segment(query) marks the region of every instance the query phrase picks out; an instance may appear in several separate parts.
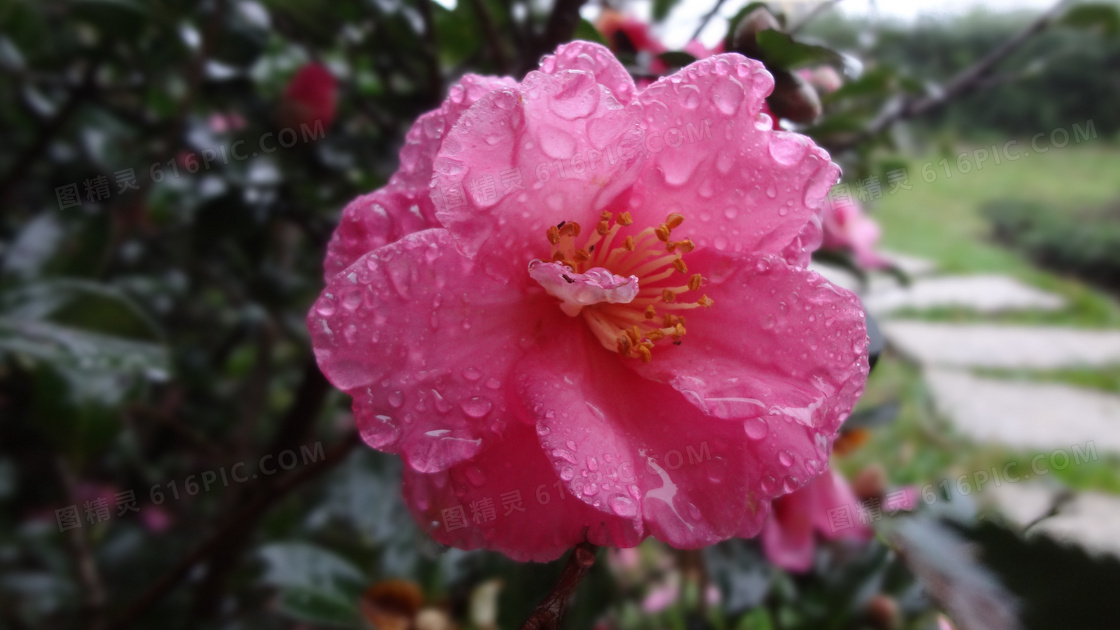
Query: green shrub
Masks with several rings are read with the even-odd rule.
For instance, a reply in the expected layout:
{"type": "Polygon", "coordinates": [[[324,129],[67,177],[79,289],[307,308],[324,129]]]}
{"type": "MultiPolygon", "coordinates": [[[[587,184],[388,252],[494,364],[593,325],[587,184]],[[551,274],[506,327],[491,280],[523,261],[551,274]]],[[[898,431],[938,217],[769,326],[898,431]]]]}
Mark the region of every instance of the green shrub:
{"type": "Polygon", "coordinates": [[[992,224],[994,238],[1025,253],[1038,263],[1060,271],[1071,273],[1114,290],[1120,290],[1120,199],[1103,207],[1075,210],[1064,210],[1033,201],[1007,199],[991,202],[983,208],[983,214],[992,224]]]}

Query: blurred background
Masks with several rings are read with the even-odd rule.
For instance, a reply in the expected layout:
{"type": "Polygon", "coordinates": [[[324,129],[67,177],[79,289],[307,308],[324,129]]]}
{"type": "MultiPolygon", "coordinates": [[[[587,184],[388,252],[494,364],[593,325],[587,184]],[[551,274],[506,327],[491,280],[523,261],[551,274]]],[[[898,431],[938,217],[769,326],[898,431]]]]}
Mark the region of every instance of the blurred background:
{"type": "Polygon", "coordinates": [[[325,383],[311,354],[303,317],[321,288],[325,246],[345,202],[386,183],[411,122],[440,103],[463,73],[523,75],[560,43],[584,38],[608,45],[641,83],[715,52],[734,50],[762,60],[778,80],[768,106],[782,127],[813,136],[845,169],[830,196],[825,246],[813,265],[831,280],[859,292],[875,322],[875,367],[866,393],[838,443],[832,466],[856,500],[842,523],[834,505],[791,500],[774,517],[802,533],[827,510],[829,526],[808,532],[810,564],[790,563],[759,540],[735,540],[701,551],[674,551],[651,539],[636,550],[603,550],[577,595],[565,628],[949,628],[1116,628],[1120,559],[1120,9],[1115,2],[826,2],[491,0],[0,0],[0,628],[517,628],[554,583],[563,563],[519,565],[492,553],[442,549],[419,532],[399,499],[399,461],[359,444],[345,397],[325,383]]]}

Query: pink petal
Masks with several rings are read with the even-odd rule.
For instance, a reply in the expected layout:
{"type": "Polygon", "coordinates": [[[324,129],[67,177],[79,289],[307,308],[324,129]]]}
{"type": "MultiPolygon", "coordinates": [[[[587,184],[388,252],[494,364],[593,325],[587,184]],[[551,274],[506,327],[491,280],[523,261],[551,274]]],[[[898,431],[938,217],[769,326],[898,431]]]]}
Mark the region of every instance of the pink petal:
{"type": "Polygon", "coordinates": [[[762,550],[770,562],[788,571],[802,573],[810,570],[816,545],[813,536],[813,521],[812,517],[814,488],[810,485],[792,494],[781,497],[773,505],[773,513],[764,526],[761,533],[762,550]]]}
{"type": "Polygon", "coordinates": [[[657,350],[651,363],[627,362],[634,370],[648,378],[670,384],[706,414],[725,419],[765,418],[772,423],[795,422],[823,439],[831,439],[861,393],[868,373],[866,328],[862,306],[855,295],[824,280],[818,273],[788,265],[775,255],[732,258],[699,249],[688,256],[689,266],[705,278],[702,290],[715,301],[712,307],[687,312],[687,333],[681,345],[657,350]]]}
{"type": "Polygon", "coordinates": [[[514,422],[491,447],[474,458],[440,472],[426,474],[405,468],[403,475],[404,497],[418,523],[428,523],[428,533],[439,542],[463,549],[483,548],[501,552],[518,561],[551,561],[587,537],[594,544],[616,547],[632,547],[640,541],[641,535],[634,520],[619,518],[590,507],[563,491],[530,426],[514,422]],[[465,520],[457,520],[459,507],[465,520]]]}
{"type": "Polygon", "coordinates": [[[509,262],[513,268],[522,270],[531,259],[547,257],[546,229],[563,221],[577,221],[591,230],[602,211],[628,189],[638,174],[638,106],[624,107],[608,87],[597,83],[597,75],[587,70],[554,70],[555,74],[532,71],[519,87],[492,91],[466,112],[446,137],[436,159],[432,193],[439,221],[453,233],[460,248],[471,257],[485,246],[488,257],[509,262]]]}
{"type": "MultiPolygon", "coordinates": [[[[594,75],[596,82],[606,87],[621,104],[628,104],[634,99],[636,88],[633,79],[611,51],[602,45],[585,41],[576,41],[559,46],[553,55],[546,56],[541,60],[540,67],[541,71],[550,74],[556,74],[566,70],[579,70],[589,72],[594,75]]],[[[632,32],[627,30],[628,36],[632,32]]]]}
{"type": "Polygon", "coordinates": [[[443,139],[449,130],[467,109],[492,90],[515,84],[512,79],[466,75],[450,91],[450,96],[438,108],[419,117],[406,136],[404,146],[400,152],[400,166],[386,187],[356,199],[346,206],[330,242],[324,266],[325,279],[329,280],[364,254],[413,232],[439,226],[435,218],[435,209],[429,194],[433,161],[443,139]]]}
{"type": "MultiPolygon", "coordinates": [[[[507,77],[492,77],[467,74],[450,88],[448,97],[439,108],[419,117],[406,135],[405,143],[400,152],[400,167],[390,180],[391,185],[426,194],[431,183],[433,162],[447,133],[470,107],[494,90],[516,86],[516,81],[507,77]]],[[[434,219],[434,213],[429,217],[434,219]]]]}
{"type": "Polygon", "coordinates": [[[408,234],[433,227],[435,222],[428,216],[432,211],[432,204],[427,195],[415,195],[404,191],[398,187],[390,186],[359,197],[350,202],[343,211],[338,225],[328,245],[324,266],[324,276],[328,282],[366,253],[398,240],[408,234]]]}
{"type": "Polygon", "coordinates": [[[522,281],[493,277],[479,264],[460,255],[446,230],[427,230],[410,235],[367,254],[333,278],[308,315],[308,325],[319,366],[334,385],[354,397],[354,415],[364,439],[374,448],[399,454],[417,471],[435,472],[471,458],[508,424],[510,416],[506,390],[511,368],[534,337],[543,316],[562,317],[542,290],[537,300],[526,298],[527,273],[522,281]]]}
{"type": "Polygon", "coordinates": [[[722,54],[696,62],[674,75],[662,78],[637,96],[644,107],[648,123],[643,146],[651,152],[631,201],[637,224],[658,224],[669,212],[679,212],[687,218],[680,236],[690,236],[698,246],[729,252],[783,254],[790,262],[805,265],[812,250],[819,246],[822,203],[840,173],[826,152],[804,136],[771,128],[772,121],[762,116],[766,96],[773,90],[773,79],[760,63],[737,54],[722,54]]]}
{"type": "Polygon", "coordinates": [[[858,520],[860,502],[843,476],[830,469],[822,473],[811,485],[794,494],[812,491],[814,503],[810,507],[814,528],[826,539],[846,539],[867,540],[872,537],[873,531],[858,520]],[[829,511],[839,508],[847,508],[842,512],[852,514],[849,522],[839,520],[834,523],[830,518],[829,511]],[[843,526],[850,522],[851,526],[843,526]]]}
{"type": "Polygon", "coordinates": [[[763,476],[779,465],[768,441],[752,444],[739,424],[717,421],[705,416],[672,388],[641,378],[623,365],[620,356],[604,349],[578,319],[553,330],[541,351],[528,355],[518,366],[524,406],[535,416],[542,447],[571,494],[592,506],[624,518],[644,519],[649,532],[675,547],[699,548],[740,534],[755,535],[769,512],[766,500],[783,490],[777,480],[763,482],[763,476]]]}

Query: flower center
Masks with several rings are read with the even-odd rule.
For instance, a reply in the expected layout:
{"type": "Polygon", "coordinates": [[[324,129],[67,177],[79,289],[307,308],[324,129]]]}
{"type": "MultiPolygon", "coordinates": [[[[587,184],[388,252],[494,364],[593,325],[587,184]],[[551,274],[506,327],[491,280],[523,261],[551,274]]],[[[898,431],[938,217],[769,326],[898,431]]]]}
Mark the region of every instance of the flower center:
{"type": "Polygon", "coordinates": [[[680,296],[698,292],[704,280],[700,274],[689,275],[683,256],[695,248],[690,239],[673,240],[671,232],[683,223],[684,217],[677,213],[670,214],[662,224],[637,231],[630,227],[633,221],[629,213],[620,213],[616,219],[610,212],[603,212],[594,231],[580,244],[581,226],[574,222],[563,222],[546,230],[551,249],[551,262],[535,260],[529,264],[529,273],[550,294],[560,299],[562,310],[571,317],[582,316],[605,348],[649,363],[656,344],[665,341],[679,346],[686,331],[683,311],[712,305],[713,301],[704,294],[690,302],[680,296]],[[682,285],[681,275],[688,277],[682,285]]]}

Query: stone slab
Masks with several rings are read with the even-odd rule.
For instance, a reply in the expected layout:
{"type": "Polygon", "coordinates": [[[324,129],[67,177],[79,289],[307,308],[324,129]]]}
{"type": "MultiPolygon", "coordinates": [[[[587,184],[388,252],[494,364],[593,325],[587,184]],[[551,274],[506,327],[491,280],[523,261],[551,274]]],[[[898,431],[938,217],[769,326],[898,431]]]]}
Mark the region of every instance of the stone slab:
{"type": "Polygon", "coordinates": [[[910,285],[885,288],[871,293],[864,300],[867,309],[876,314],[884,314],[903,309],[927,310],[938,308],[962,308],[983,313],[994,313],[1017,310],[1060,310],[1067,304],[1063,297],[1027,285],[1007,276],[995,275],[968,275],[964,276],[947,276],[918,279],[910,285]]]}
{"type": "Polygon", "coordinates": [[[926,370],[925,377],[933,396],[935,408],[964,435],[977,442],[1004,444],[1009,447],[1047,452],[1064,448],[1069,456],[1074,445],[1088,452],[1087,442],[1093,442],[1097,453],[1120,453],[1120,396],[1062,384],[1012,381],[976,376],[967,372],[935,368],[926,370]]]}
{"type": "Polygon", "coordinates": [[[901,320],[880,322],[883,332],[890,344],[903,355],[923,365],[935,365],[1017,369],[1051,369],[1081,367],[1099,367],[1120,364],[1120,330],[1090,330],[1041,326],[1021,326],[986,324],[959,324],[901,320]]]}

